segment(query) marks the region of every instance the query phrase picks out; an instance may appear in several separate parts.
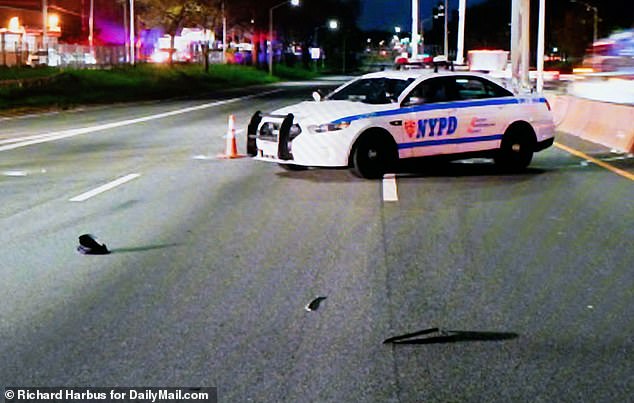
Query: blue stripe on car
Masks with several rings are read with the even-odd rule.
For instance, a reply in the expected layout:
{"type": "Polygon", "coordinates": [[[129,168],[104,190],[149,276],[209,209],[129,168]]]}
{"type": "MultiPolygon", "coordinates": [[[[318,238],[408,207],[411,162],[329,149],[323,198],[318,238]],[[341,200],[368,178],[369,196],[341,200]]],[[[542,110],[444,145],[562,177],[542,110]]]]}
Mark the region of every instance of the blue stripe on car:
{"type": "MultiPolygon", "coordinates": [[[[444,109],[459,109],[471,107],[514,104],[529,103],[527,100],[514,98],[501,98],[497,99],[490,99],[466,101],[462,101],[420,105],[363,114],[349,116],[332,121],[331,123],[336,124],[344,122],[351,122],[356,120],[374,117],[380,117],[398,115],[417,112],[444,109]]],[[[540,103],[546,102],[546,98],[540,98],[536,100],[540,103]]]]}
{"type": "Polygon", "coordinates": [[[452,144],[471,143],[475,142],[488,141],[501,140],[503,136],[502,134],[495,134],[497,135],[481,136],[477,137],[457,138],[449,138],[438,140],[432,140],[422,141],[416,142],[404,143],[398,145],[398,149],[407,149],[421,147],[441,145],[452,144]]]}

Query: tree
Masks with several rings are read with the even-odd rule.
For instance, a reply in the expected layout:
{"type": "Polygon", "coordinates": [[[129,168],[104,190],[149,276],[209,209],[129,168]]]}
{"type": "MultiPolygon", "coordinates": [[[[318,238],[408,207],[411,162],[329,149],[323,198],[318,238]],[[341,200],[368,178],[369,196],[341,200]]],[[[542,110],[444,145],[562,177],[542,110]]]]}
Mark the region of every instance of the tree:
{"type": "MultiPolygon", "coordinates": [[[[268,35],[269,9],[283,1],[281,0],[136,0],[136,15],[146,28],[160,27],[172,37],[172,49],[174,37],[184,26],[210,28],[218,27],[221,23],[223,2],[228,23],[231,26],[244,26],[253,30],[253,62],[258,63],[257,50],[264,50],[268,35]]],[[[306,51],[313,42],[315,34],[319,34],[319,41],[332,57],[331,61],[343,54],[342,46],[346,49],[346,53],[351,54],[360,47],[359,32],[355,22],[361,10],[360,0],[302,0],[299,7],[279,7],[275,12],[275,30],[279,38],[292,38],[294,42],[302,44],[302,48],[306,51]],[[326,28],[327,21],[332,18],[337,19],[342,27],[339,31],[331,32],[326,28]]],[[[170,63],[173,57],[170,51],[170,63]]]]}
{"type": "Polygon", "coordinates": [[[308,51],[309,47],[315,44],[324,49],[327,56],[326,61],[332,69],[338,69],[345,65],[353,68],[356,62],[355,54],[363,48],[362,37],[357,26],[357,19],[361,12],[361,5],[359,0],[302,0],[300,6],[296,8],[287,7],[279,10],[276,16],[275,30],[279,32],[281,37],[293,38],[303,46],[303,65],[307,68],[310,61],[308,51]],[[338,30],[330,30],[327,22],[332,19],[338,20],[338,30]],[[319,43],[314,42],[317,38],[319,43]],[[342,61],[345,56],[346,62],[342,61]]]}
{"type": "MultiPolygon", "coordinates": [[[[178,35],[185,26],[195,26],[205,28],[211,28],[220,17],[222,0],[136,0],[136,12],[140,21],[147,27],[161,27],[170,37],[169,63],[172,64],[175,45],[175,36],[178,35]]],[[[205,60],[207,57],[207,52],[205,51],[205,60]]]]}

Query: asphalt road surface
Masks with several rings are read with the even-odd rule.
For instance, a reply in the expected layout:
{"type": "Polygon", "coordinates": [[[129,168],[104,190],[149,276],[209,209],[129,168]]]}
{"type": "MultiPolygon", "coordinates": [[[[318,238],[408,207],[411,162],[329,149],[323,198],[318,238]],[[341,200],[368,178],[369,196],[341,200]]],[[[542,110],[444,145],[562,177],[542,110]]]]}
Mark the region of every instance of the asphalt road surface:
{"type": "Polygon", "coordinates": [[[634,171],[634,159],[561,134],[557,141],[622,170],[614,172],[555,146],[537,155],[526,174],[500,175],[488,160],[426,166],[381,182],[356,179],[346,170],[283,171],[278,166],[248,159],[221,160],[228,115],[235,113],[241,152],[249,116],[258,109],[267,111],[311,97],[308,87],[269,87],[215,98],[93,108],[0,120],[0,386],[216,386],[220,402],[628,402],[634,391],[633,336],[634,186],[630,176],[634,171]],[[103,256],[86,256],[76,252],[79,234],[94,233],[113,253],[103,256]],[[305,306],[318,296],[325,297],[314,311],[306,311],[305,306]],[[385,339],[415,333],[386,344],[385,339]]]}

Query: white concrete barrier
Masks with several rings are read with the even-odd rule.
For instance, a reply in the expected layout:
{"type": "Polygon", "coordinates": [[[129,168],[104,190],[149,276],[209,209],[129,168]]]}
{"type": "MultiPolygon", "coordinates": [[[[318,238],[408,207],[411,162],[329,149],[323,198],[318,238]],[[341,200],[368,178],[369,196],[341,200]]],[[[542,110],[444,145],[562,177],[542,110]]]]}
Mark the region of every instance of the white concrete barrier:
{"type": "Polygon", "coordinates": [[[568,94],[581,98],[598,101],[608,102],[617,104],[634,105],[634,80],[625,78],[610,76],[587,76],[581,80],[577,79],[568,86],[568,94]]]}
{"type": "Polygon", "coordinates": [[[634,105],[623,105],[578,98],[570,95],[555,95],[548,98],[552,107],[557,130],[577,136],[589,141],[603,145],[612,149],[630,153],[634,152],[634,105]]]}

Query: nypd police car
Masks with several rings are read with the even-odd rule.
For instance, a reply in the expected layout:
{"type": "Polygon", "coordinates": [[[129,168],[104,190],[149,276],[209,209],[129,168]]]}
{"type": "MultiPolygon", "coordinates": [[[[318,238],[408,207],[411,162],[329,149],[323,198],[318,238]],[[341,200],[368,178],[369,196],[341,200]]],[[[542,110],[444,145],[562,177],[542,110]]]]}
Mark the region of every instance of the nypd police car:
{"type": "Polygon", "coordinates": [[[549,104],[542,96],[530,94],[517,95],[485,75],[463,72],[432,73],[419,70],[385,71],[363,75],[341,86],[325,97],[315,96],[315,101],[308,101],[283,108],[268,114],[255,112],[248,127],[247,152],[256,159],[277,163],[287,169],[303,169],[307,167],[350,167],[356,175],[366,178],[379,178],[395,169],[399,160],[424,157],[441,156],[451,159],[463,159],[478,156],[488,156],[494,158],[495,163],[506,169],[521,170],[530,164],[533,154],[552,145],[554,140],[554,124],[549,104]]]}

